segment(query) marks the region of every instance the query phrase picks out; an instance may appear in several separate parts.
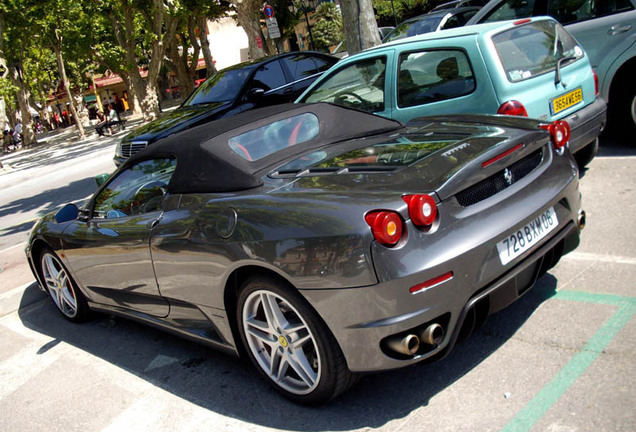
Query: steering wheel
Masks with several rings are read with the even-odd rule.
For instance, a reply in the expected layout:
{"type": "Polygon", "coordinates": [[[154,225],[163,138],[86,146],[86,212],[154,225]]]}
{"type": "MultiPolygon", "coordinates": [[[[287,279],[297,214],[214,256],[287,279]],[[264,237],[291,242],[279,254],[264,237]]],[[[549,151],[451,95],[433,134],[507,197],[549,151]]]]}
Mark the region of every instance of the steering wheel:
{"type": "Polygon", "coordinates": [[[334,98],[334,103],[344,106],[349,106],[355,108],[359,108],[365,110],[368,108],[370,103],[359,95],[348,90],[344,90],[336,94],[334,98]],[[353,97],[354,101],[347,100],[353,97]]]}
{"type": "Polygon", "coordinates": [[[156,196],[151,196],[147,201],[138,204],[141,213],[145,213],[156,210],[160,207],[164,197],[167,192],[165,183],[157,180],[144,184],[138,188],[132,198],[147,198],[142,195],[149,192],[156,196]],[[161,194],[156,193],[161,191],[161,194]]]}

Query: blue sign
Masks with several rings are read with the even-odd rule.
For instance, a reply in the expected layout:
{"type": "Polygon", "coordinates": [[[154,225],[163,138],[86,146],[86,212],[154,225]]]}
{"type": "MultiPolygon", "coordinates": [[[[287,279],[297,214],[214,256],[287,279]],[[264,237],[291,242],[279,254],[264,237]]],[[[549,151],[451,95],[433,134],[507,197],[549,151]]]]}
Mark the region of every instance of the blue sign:
{"type": "Polygon", "coordinates": [[[268,18],[270,18],[274,17],[274,11],[273,7],[267,4],[266,4],[263,9],[263,11],[264,15],[268,18]]]}

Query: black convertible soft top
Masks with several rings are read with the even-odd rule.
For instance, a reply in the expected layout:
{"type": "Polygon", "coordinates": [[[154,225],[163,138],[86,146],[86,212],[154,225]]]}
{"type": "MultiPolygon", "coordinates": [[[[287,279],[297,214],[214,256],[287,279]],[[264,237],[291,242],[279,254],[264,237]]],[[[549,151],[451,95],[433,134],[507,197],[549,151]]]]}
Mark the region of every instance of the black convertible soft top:
{"type": "Polygon", "coordinates": [[[164,157],[174,157],[178,160],[176,168],[167,190],[172,193],[188,193],[229,192],[248,189],[260,186],[263,182],[258,174],[266,169],[280,165],[302,153],[334,143],[401,129],[403,125],[399,122],[359,111],[325,103],[315,104],[283,104],[253,110],[205,124],[167,137],[149,146],[129,159],[123,168],[142,160],[164,157]],[[288,147],[255,161],[246,160],[229,147],[228,142],[231,138],[274,122],[300,115],[305,113],[315,114],[319,121],[319,131],[316,137],[307,141],[288,147]]]}

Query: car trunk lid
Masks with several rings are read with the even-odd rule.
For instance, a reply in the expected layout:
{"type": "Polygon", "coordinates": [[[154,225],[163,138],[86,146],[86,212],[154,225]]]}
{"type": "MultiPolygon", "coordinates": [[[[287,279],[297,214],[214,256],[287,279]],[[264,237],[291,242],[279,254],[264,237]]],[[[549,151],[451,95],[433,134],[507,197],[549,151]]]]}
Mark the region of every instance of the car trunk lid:
{"type": "Polygon", "coordinates": [[[341,191],[367,193],[393,193],[397,196],[408,193],[436,193],[440,200],[445,200],[468,188],[475,186],[517,163],[511,175],[525,175],[542,160],[544,147],[549,138],[548,133],[539,127],[539,121],[507,116],[460,115],[435,118],[421,118],[410,122],[403,134],[371,140],[356,140],[341,144],[337,147],[318,150],[286,165],[271,173],[269,177],[294,179],[293,183],[279,191],[289,191],[289,189],[341,191]]]}

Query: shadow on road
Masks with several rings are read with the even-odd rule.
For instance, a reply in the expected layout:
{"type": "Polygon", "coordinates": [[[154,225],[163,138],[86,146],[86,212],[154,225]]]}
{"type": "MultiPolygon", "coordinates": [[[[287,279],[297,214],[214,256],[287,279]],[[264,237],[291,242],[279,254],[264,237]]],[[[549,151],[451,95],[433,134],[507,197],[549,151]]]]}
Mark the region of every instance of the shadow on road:
{"type": "Polygon", "coordinates": [[[183,399],[219,414],[275,429],[307,431],[342,430],[379,427],[393,420],[403,418],[419,407],[428,405],[430,399],[473,369],[511,338],[538,307],[556,293],[557,280],[548,274],[538,281],[535,287],[516,303],[495,315],[469,339],[456,347],[448,358],[429,365],[413,366],[400,370],[364,376],[358,384],[328,405],[316,409],[297,406],[284,399],[268,387],[247,362],[238,363],[234,358],[122,318],[100,315],[88,323],[79,325],[65,321],[49,300],[19,311],[20,320],[28,328],[50,336],[54,340],[36,349],[38,354],[43,354],[62,341],[109,362],[183,399]]]}
{"type": "Polygon", "coordinates": [[[601,135],[599,149],[596,157],[607,157],[630,156],[636,156],[636,144],[633,137],[621,136],[616,133],[612,133],[606,132],[601,135]]]}
{"type": "MultiPolygon", "coordinates": [[[[0,217],[18,213],[27,213],[33,210],[39,209],[39,216],[41,216],[55,210],[65,203],[84,199],[96,190],[95,181],[91,176],[83,179],[72,182],[65,186],[53,189],[46,190],[36,195],[19,199],[1,206],[0,207],[0,217]],[[59,197],[65,197],[61,201],[59,197]]],[[[0,230],[0,236],[2,236],[30,229],[34,222],[29,222],[18,226],[10,227],[0,230]]]]}

